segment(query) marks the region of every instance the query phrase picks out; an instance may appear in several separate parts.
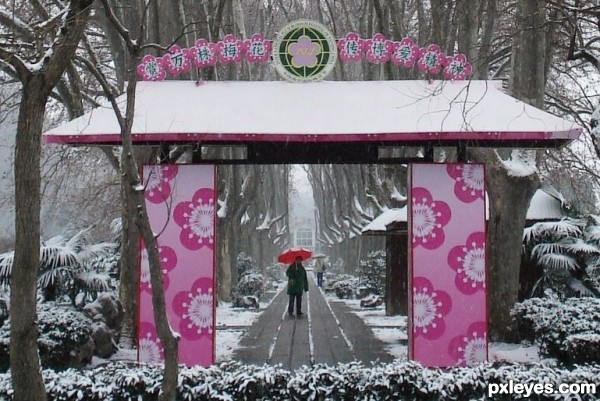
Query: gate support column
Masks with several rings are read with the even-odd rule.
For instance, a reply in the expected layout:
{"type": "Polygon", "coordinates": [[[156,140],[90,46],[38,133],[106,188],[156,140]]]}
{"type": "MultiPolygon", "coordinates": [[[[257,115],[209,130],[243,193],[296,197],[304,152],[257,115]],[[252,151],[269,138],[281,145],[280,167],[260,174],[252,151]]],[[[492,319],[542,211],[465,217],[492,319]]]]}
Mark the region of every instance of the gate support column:
{"type": "Polygon", "coordinates": [[[486,264],[486,235],[484,166],[480,164],[412,164],[409,168],[409,295],[409,358],[431,367],[444,367],[477,363],[487,360],[488,346],[487,335],[486,264]]]}

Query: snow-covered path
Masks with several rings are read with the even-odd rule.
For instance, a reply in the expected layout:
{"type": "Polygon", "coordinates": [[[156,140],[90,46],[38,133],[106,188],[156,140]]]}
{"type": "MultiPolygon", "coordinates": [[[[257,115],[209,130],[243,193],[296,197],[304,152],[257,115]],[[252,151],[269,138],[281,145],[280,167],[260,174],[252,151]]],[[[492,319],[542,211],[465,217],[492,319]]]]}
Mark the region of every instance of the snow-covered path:
{"type": "Polygon", "coordinates": [[[240,347],[233,356],[234,360],[255,364],[280,364],[287,369],[296,369],[304,365],[326,364],[331,365],[357,360],[367,363],[377,360],[384,361],[392,361],[392,356],[385,352],[385,344],[378,340],[360,318],[353,313],[342,303],[333,303],[329,304],[310,275],[309,283],[310,291],[303,298],[303,317],[296,319],[287,316],[287,307],[288,297],[284,291],[280,292],[258,319],[249,329],[241,340],[240,347]]]}

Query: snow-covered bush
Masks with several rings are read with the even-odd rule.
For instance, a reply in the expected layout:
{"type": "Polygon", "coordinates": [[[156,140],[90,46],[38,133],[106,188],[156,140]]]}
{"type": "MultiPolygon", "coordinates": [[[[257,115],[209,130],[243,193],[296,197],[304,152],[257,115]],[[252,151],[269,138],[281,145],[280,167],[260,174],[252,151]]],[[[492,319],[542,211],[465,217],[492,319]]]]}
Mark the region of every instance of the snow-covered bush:
{"type": "Polygon", "coordinates": [[[367,258],[363,259],[359,262],[358,275],[360,292],[359,290],[359,295],[361,298],[372,294],[377,295],[385,295],[386,269],[386,252],[382,250],[378,250],[368,254],[367,258]]]}
{"type": "MultiPolygon", "coordinates": [[[[69,306],[60,306],[52,302],[38,303],[38,319],[37,323],[39,331],[38,346],[42,366],[59,370],[71,367],[79,367],[89,363],[94,351],[94,343],[91,337],[91,329],[92,321],[81,312],[69,306]]],[[[10,319],[0,329],[0,371],[5,371],[9,368],[10,319]]]]}
{"type": "Polygon", "coordinates": [[[254,260],[244,252],[240,252],[236,259],[236,266],[239,279],[242,278],[247,272],[256,270],[254,260]]]}
{"type": "MultiPolygon", "coordinates": [[[[511,381],[528,385],[539,383],[552,385],[556,390],[561,383],[596,383],[600,373],[600,365],[577,367],[571,370],[534,364],[485,364],[474,367],[461,367],[446,369],[425,368],[414,362],[398,361],[388,364],[376,364],[366,367],[359,363],[339,364],[335,366],[318,365],[299,369],[291,372],[276,366],[243,365],[239,363],[226,363],[208,368],[180,366],[177,399],[183,401],[202,400],[273,400],[337,400],[341,401],[360,400],[370,401],[385,400],[422,400],[435,401],[488,399],[488,384],[506,384],[511,381]]],[[[162,378],[162,365],[152,365],[117,363],[88,370],[68,370],[60,372],[45,370],[43,374],[49,401],[157,400],[162,378]]],[[[10,401],[12,397],[12,383],[10,374],[0,374],[0,399],[10,401]]],[[[526,399],[524,393],[497,395],[492,399],[499,400],[526,399]]],[[[556,400],[556,394],[534,394],[528,400],[556,400]]],[[[579,394],[577,399],[585,401],[597,399],[595,394],[579,394]]]]}
{"type": "MultiPolygon", "coordinates": [[[[598,355],[600,344],[600,299],[594,298],[569,298],[562,300],[555,298],[532,298],[520,303],[516,304],[511,313],[517,324],[522,338],[538,343],[542,354],[556,358],[565,363],[582,363],[589,362],[592,354],[598,355]]],[[[600,358],[592,360],[596,363],[600,362],[600,358]]]]}
{"type": "Polygon", "coordinates": [[[352,278],[352,279],[337,281],[331,286],[331,288],[338,298],[343,299],[352,299],[355,297],[358,280],[356,278],[352,278]]]}
{"type": "Polygon", "coordinates": [[[562,297],[583,296],[600,296],[600,222],[598,216],[590,215],[581,219],[568,218],[555,222],[542,222],[525,229],[523,239],[523,255],[525,259],[535,263],[543,269],[542,275],[534,284],[530,296],[542,296],[548,289],[553,291],[562,297]]]}
{"type": "Polygon", "coordinates": [[[237,291],[241,296],[247,295],[254,296],[260,299],[264,294],[265,287],[264,289],[265,280],[264,276],[256,272],[247,272],[239,281],[237,287],[237,291]]]}
{"type": "MultiPolygon", "coordinates": [[[[84,300],[91,301],[101,292],[113,289],[105,258],[113,261],[111,265],[114,269],[114,259],[119,247],[116,243],[110,242],[91,244],[90,235],[90,227],[80,231],[69,237],[57,236],[41,243],[40,250],[40,270],[38,283],[44,294],[45,300],[54,301],[63,296],[67,296],[74,306],[79,299],[80,305],[84,300]]],[[[9,283],[13,264],[14,252],[8,252],[0,255],[0,284],[9,283]]]]}
{"type": "Polygon", "coordinates": [[[242,251],[237,258],[238,281],[232,295],[232,306],[237,307],[248,307],[248,296],[259,300],[264,295],[265,289],[265,277],[259,272],[255,268],[253,260],[242,251]]]}
{"type": "Polygon", "coordinates": [[[280,264],[273,264],[275,265],[270,265],[265,268],[266,277],[270,285],[273,285],[273,283],[280,283],[286,281],[285,268],[280,264]]]}

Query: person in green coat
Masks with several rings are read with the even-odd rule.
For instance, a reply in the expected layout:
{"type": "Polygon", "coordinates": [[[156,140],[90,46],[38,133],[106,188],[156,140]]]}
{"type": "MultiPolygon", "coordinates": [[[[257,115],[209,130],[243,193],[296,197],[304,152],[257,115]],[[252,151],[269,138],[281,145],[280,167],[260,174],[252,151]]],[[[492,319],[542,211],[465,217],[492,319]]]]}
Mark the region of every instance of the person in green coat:
{"type": "Polygon", "coordinates": [[[295,262],[289,266],[286,272],[288,279],[287,293],[289,297],[288,313],[290,317],[294,316],[294,305],[295,303],[296,316],[300,318],[303,314],[301,310],[302,302],[302,296],[304,292],[309,290],[306,271],[303,266],[301,257],[296,257],[295,262]]]}

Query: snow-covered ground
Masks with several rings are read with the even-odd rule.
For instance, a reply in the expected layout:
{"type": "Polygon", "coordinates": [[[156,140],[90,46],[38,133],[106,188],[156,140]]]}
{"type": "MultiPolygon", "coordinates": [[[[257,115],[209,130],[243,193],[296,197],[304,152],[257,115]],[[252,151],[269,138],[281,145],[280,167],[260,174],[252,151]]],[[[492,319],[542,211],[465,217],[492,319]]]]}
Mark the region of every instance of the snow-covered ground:
{"type": "MultiPolygon", "coordinates": [[[[383,305],[375,308],[360,308],[360,300],[341,300],[330,294],[325,294],[328,301],[344,302],[356,315],[363,319],[366,325],[370,327],[376,337],[383,342],[387,344],[386,349],[391,355],[400,360],[406,360],[408,355],[407,340],[408,342],[407,327],[407,316],[385,316],[385,308],[383,305]]],[[[553,360],[541,360],[539,354],[539,350],[537,346],[533,345],[509,344],[505,343],[490,343],[488,355],[490,361],[504,361],[522,363],[541,362],[553,363],[553,360]]]]}

